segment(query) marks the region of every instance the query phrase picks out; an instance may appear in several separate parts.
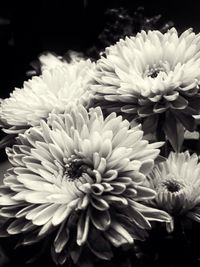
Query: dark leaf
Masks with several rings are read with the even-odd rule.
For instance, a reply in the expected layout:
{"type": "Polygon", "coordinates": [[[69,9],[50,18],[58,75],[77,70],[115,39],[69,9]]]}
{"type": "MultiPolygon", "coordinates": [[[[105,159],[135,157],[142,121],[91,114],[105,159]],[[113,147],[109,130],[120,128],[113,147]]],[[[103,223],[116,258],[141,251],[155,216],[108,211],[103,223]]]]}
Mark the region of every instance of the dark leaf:
{"type": "Polygon", "coordinates": [[[16,135],[14,134],[10,134],[8,135],[7,135],[1,139],[0,144],[0,149],[2,149],[8,146],[12,146],[14,143],[16,135]]]}
{"type": "Polygon", "coordinates": [[[179,121],[185,128],[191,132],[193,132],[195,130],[196,122],[192,115],[187,113],[187,109],[186,112],[173,111],[172,114],[174,113],[174,114],[179,121]]]}
{"type": "Polygon", "coordinates": [[[148,133],[153,133],[156,129],[158,122],[158,116],[156,113],[155,115],[149,116],[145,118],[143,124],[142,123],[142,128],[146,135],[147,132],[148,133]]]}
{"type": "Polygon", "coordinates": [[[109,260],[113,257],[113,253],[110,245],[108,241],[103,237],[102,232],[98,231],[94,229],[92,229],[90,235],[88,242],[88,245],[91,251],[99,258],[105,260],[109,260]]]}
{"type": "Polygon", "coordinates": [[[185,109],[188,105],[188,101],[183,97],[179,95],[179,97],[174,101],[170,102],[170,107],[173,109],[177,109],[181,110],[185,109]]]}
{"type": "Polygon", "coordinates": [[[74,244],[73,248],[70,248],[69,252],[70,256],[75,264],[79,261],[82,251],[82,247],[75,244],[74,244]]]}
{"type": "Polygon", "coordinates": [[[153,109],[154,113],[162,113],[166,111],[168,109],[168,105],[167,104],[169,103],[163,103],[157,102],[159,103],[156,103],[153,109]]]}
{"type": "Polygon", "coordinates": [[[184,139],[184,129],[183,125],[179,122],[173,114],[174,113],[169,112],[167,113],[166,114],[166,118],[164,126],[164,130],[165,134],[167,137],[175,152],[180,152],[184,139]]]}
{"type": "Polygon", "coordinates": [[[138,113],[140,117],[146,117],[152,115],[154,113],[153,110],[153,105],[148,105],[150,106],[143,106],[138,109],[138,113]]]}

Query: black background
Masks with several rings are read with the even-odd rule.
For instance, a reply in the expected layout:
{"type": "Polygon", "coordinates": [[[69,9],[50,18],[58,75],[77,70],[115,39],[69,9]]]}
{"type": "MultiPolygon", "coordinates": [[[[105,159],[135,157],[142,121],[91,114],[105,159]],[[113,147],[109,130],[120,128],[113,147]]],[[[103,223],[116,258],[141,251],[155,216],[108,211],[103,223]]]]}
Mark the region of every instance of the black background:
{"type": "Polygon", "coordinates": [[[150,16],[161,14],[165,21],[172,20],[177,28],[181,31],[192,26],[196,33],[200,30],[200,10],[198,1],[186,1],[182,2],[172,1],[161,1],[157,2],[153,1],[113,0],[56,0],[52,1],[48,0],[28,0],[24,1],[0,0],[0,98],[8,97],[14,87],[21,87],[26,76],[26,71],[30,69],[29,64],[32,60],[36,59],[41,52],[48,51],[53,51],[62,56],[68,49],[83,51],[92,46],[103,27],[104,18],[103,14],[108,7],[115,7],[124,6],[130,8],[135,9],[139,6],[145,7],[145,15],[150,16]]]}
{"type": "MultiPolygon", "coordinates": [[[[85,51],[94,44],[104,25],[104,13],[107,8],[124,6],[135,10],[138,6],[144,6],[146,16],[153,16],[159,14],[163,15],[163,21],[167,21],[172,20],[179,31],[192,27],[197,34],[200,30],[200,1],[146,1],[124,0],[42,0],[28,0],[24,1],[20,0],[0,0],[0,98],[8,97],[14,87],[21,87],[26,78],[26,71],[30,68],[29,63],[38,57],[39,54],[45,51],[52,51],[62,56],[68,49],[80,51],[85,51]]],[[[196,241],[191,242],[193,245],[189,251],[180,236],[175,242],[168,240],[164,242],[159,235],[148,248],[154,244],[156,249],[160,248],[160,253],[164,255],[162,264],[155,266],[175,266],[168,264],[177,260],[178,264],[176,266],[183,266],[183,264],[194,266],[200,266],[199,262],[195,265],[191,260],[194,254],[199,256],[199,243],[195,247],[196,241]],[[177,251],[177,247],[180,252],[174,256],[177,251]],[[188,255],[189,262],[185,259],[188,255]]],[[[193,232],[191,240],[199,239],[200,230],[196,227],[193,232]]],[[[114,266],[123,266],[119,264],[114,266]]],[[[155,251],[153,246],[152,251],[155,251]]]]}

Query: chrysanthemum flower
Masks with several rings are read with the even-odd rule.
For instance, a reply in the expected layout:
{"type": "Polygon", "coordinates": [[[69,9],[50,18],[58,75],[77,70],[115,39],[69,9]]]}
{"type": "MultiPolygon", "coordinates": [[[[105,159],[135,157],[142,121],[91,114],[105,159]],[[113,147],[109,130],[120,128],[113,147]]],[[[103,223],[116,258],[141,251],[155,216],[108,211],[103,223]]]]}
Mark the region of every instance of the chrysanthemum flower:
{"type": "Polygon", "coordinates": [[[62,61],[62,57],[57,56],[51,53],[46,53],[39,56],[39,63],[40,61],[42,71],[46,69],[52,69],[58,66],[62,66],[63,64],[67,64],[67,62],[62,61]]]}
{"type": "MultiPolygon", "coordinates": [[[[51,53],[45,53],[39,56],[39,61],[41,65],[41,70],[44,71],[46,69],[52,69],[58,66],[61,66],[69,63],[63,58],[59,56],[55,55],[51,53]]],[[[83,60],[83,59],[77,52],[73,51],[69,51],[68,53],[69,55],[69,59],[70,63],[76,63],[83,60]]]]}
{"type": "MultiPolygon", "coordinates": [[[[198,156],[195,154],[191,155],[187,151],[183,153],[175,153],[171,152],[167,160],[155,166],[153,170],[148,177],[149,184],[151,188],[157,191],[157,195],[155,199],[150,202],[156,207],[163,210],[167,211],[170,215],[175,217],[184,216],[188,217],[200,223],[200,163],[198,163],[198,156]]],[[[173,223],[171,226],[173,230],[173,223]]]]}
{"type": "Polygon", "coordinates": [[[22,234],[22,244],[30,244],[38,241],[53,232],[54,236],[52,247],[52,254],[55,262],[63,264],[69,255],[75,262],[79,261],[79,256],[89,251],[99,258],[109,260],[112,256],[111,246],[117,247],[126,244],[132,244],[135,239],[143,240],[151,226],[150,220],[161,221],[171,220],[169,215],[163,211],[148,207],[140,203],[141,201],[154,198],[155,191],[142,185],[154,164],[154,160],[159,153],[160,143],[149,144],[148,141],[142,139],[143,133],[138,127],[130,129],[129,122],[114,113],[104,119],[100,108],[92,109],[89,114],[83,106],[70,106],[65,114],[51,114],[48,123],[41,121],[41,126],[31,128],[24,133],[19,135],[17,144],[7,150],[8,157],[13,166],[8,172],[0,189],[0,203],[1,207],[0,216],[5,218],[5,224],[9,235],[22,234]]]}
{"type": "Polygon", "coordinates": [[[24,88],[20,89],[16,88],[12,93],[10,97],[2,101],[0,108],[0,123],[3,129],[7,133],[12,134],[23,132],[31,126],[39,125],[40,119],[46,119],[51,111],[55,109],[61,112],[65,110],[66,105],[70,102],[78,102],[84,105],[88,104],[90,100],[89,93],[85,92],[86,90],[87,84],[91,78],[91,74],[94,68],[94,64],[89,60],[85,60],[75,61],[75,60],[70,63],[61,64],[49,69],[45,69],[40,77],[34,77],[30,80],[24,83],[24,88]]]}
{"type": "Polygon", "coordinates": [[[190,29],[185,31],[179,37],[176,30],[173,28],[164,34],[158,31],[151,31],[138,33],[135,37],[126,38],[125,40],[121,40],[114,45],[106,49],[105,56],[98,61],[94,84],[91,86],[95,96],[97,104],[101,106],[104,110],[111,111],[122,112],[129,120],[138,119],[143,122],[143,128],[147,133],[156,131],[159,119],[162,125],[159,122],[159,127],[164,130],[175,150],[179,149],[178,141],[175,134],[171,134],[177,129],[180,138],[180,131],[183,131],[183,127],[190,131],[194,130],[194,120],[193,115],[199,114],[200,108],[199,88],[200,80],[200,35],[195,33],[190,29]]]}

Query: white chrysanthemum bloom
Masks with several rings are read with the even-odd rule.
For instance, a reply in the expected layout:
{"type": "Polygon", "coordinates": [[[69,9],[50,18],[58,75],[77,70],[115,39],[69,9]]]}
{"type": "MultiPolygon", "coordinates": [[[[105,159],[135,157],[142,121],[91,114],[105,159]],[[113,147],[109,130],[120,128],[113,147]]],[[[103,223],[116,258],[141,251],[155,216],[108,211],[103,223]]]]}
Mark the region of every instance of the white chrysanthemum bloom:
{"type": "MultiPolygon", "coordinates": [[[[57,56],[51,53],[45,53],[39,56],[39,60],[41,65],[41,70],[44,71],[46,69],[52,69],[58,66],[60,66],[68,64],[68,62],[60,56],[57,56]]],[[[69,55],[70,63],[74,63],[82,61],[83,59],[79,54],[78,52],[73,51],[69,51],[69,55]]]]}
{"type": "MultiPolygon", "coordinates": [[[[190,218],[196,221],[200,222],[200,163],[198,163],[198,156],[195,154],[191,155],[187,151],[183,153],[175,153],[171,152],[167,160],[166,161],[155,166],[153,170],[148,177],[149,184],[152,189],[156,190],[157,194],[156,198],[150,202],[153,206],[166,211],[172,216],[185,216],[190,218]]],[[[173,225],[171,225],[171,226],[173,230],[173,225]]]]}
{"type": "Polygon", "coordinates": [[[51,69],[45,69],[40,77],[35,77],[24,83],[23,89],[16,88],[7,99],[3,100],[0,106],[0,123],[3,129],[7,133],[12,134],[23,132],[31,126],[39,125],[40,119],[46,119],[53,110],[56,110],[60,112],[64,112],[66,105],[70,102],[76,102],[87,106],[90,100],[90,94],[86,89],[93,72],[94,64],[89,60],[83,60],[79,61],[72,61],[72,63],[59,65],[51,69]]]}
{"type": "Polygon", "coordinates": [[[43,54],[39,56],[39,60],[41,64],[41,67],[42,71],[46,69],[52,69],[58,66],[62,66],[63,64],[67,64],[67,62],[64,62],[62,59],[62,57],[54,55],[55,54],[50,53],[47,53],[43,54]]]}
{"type": "Polygon", "coordinates": [[[163,125],[165,132],[169,139],[174,138],[171,134],[171,129],[175,130],[177,122],[190,131],[194,131],[194,119],[192,115],[199,114],[200,108],[200,93],[199,89],[200,79],[200,34],[196,34],[190,29],[185,31],[179,36],[175,28],[171,28],[168,32],[164,34],[159,31],[151,31],[138,33],[135,37],[125,38],[125,40],[121,40],[114,45],[106,49],[105,54],[97,63],[97,70],[94,76],[94,81],[91,87],[98,106],[99,105],[108,112],[115,111],[119,113],[123,113],[129,120],[138,119],[143,122],[143,129],[147,132],[152,132],[156,131],[159,117],[162,123],[166,122],[167,125],[163,125]]]}
{"type": "Polygon", "coordinates": [[[41,126],[31,128],[24,133],[19,135],[17,144],[7,150],[8,157],[13,166],[8,172],[0,189],[0,216],[5,218],[8,234],[23,234],[24,240],[21,244],[30,244],[43,238],[54,232],[55,236],[52,251],[54,261],[61,264],[65,262],[67,255],[70,255],[75,262],[79,259],[80,248],[83,254],[86,248],[99,258],[109,260],[112,256],[111,245],[117,247],[123,244],[132,244],[136,238],[143,240],[146,236],[146,229],[151,229],[150,221],[170,221],[168,214],[140,203],[141,201],[154,198],[155,191],[142,185],[154,164],[154,160],[158,156],[161,143],[155,143],[149,144],[148,141],[142,139],[144,133],[137,127],[130,129],[130,123],[114,113],[104,119],[100,108],[92,109],[89,114],[83,106],[69,106],[65,114],[51,114],[48,123],[41,121],[41,126]]]}

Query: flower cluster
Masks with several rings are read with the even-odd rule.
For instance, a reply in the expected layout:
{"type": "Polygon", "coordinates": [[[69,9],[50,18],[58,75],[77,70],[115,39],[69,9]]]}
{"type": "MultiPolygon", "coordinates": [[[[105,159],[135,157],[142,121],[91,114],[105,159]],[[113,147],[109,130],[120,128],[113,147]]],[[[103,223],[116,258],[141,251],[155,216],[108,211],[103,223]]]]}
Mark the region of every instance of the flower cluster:
{"type": "Polygon", "coordinates": [[[129,129],[129,123],[114,113],[104,119],[100,108],[92,109],[89,115],[83,106],[70,106],[63,115],[51,114],[46,124],[42,119],[40,127],[32,128],[19,136],[16,145],[6,150],[10,161],[14,167],[10,169],[4,180],[4,185],[1,189],[1,216],[12,219],[9,224],[7,230],[9,234],[25,234],[22,243],[26,243],[27,235],[31,237],[29,242],[34,242],[42,238],[52,231],[56,232],[53,244],[53,259],[61,265],[67,258],[63,255],[60,263],[60,254],[64,254],[67,243],[76,243],[73,252],[85,244],[91,249],[94,254],[103,259],[109,259],[111,255],[109,242],[114,246],[119,246],[128,243],[133,243],[134,238],[143,240],[146,235],[145,229],[150,229],[150,220],[169,220],[169,216],[163,212],[145,206],[137,201],[155,198],[155,192],[149,188],[141,186],[145,179],[145,175],[149,173],[158,154],[160,143],[149,144],[148,141],[142,140],[143,132],[137,128],[129,129]],[[108,251],[100,251],[97,244],[93,246],[91,233],[101,239],[108,251]],[[72,220],[74,220],[76,236],[71,235],[72,220]]]}
{"type": "Polygon", "coordinates": [[[104,55],[96,63],[76,56],[69,62],[50,54],[42,55],[39,59],[41,63],[41,74],[24,83],[23,89],[15,89],[9,98],[2,100],[0,106],[0,124],[3,131],[14,138],[14,145],[5,148],[11,167],[6,173],[0,191],[0,210],[1,234],[9,236],[18,235],[18,245],[29,245],[48,239],[53,261],[57,264],[64,265],[69,259],[78,266],[87,266],[86,260],[93,264],[99,260],[112,260],[114,248],[125,246],[133,246],[135,240],[145,241],[152,226],[166,225],[168,231],[174,231],[175,218],[181,219],[185,217],[200,222],[200,167],[197,154],[190,155],[189,151],[183,152],[184,132],[198,130],[195,119],[200,115],[200,36],[189,30],[179,35],[174,28],[164,34],[158,31],[141,32],[134,37],[128,37],[107,48],[104,55]],[[159,150],[165,144],[165,154],[159,150]]]}

